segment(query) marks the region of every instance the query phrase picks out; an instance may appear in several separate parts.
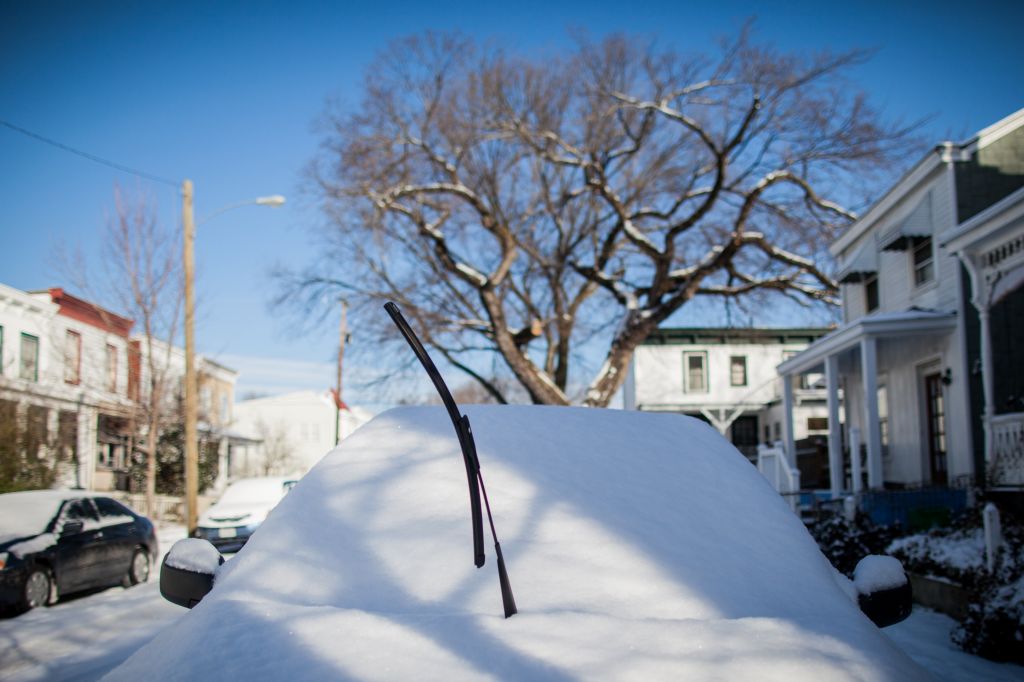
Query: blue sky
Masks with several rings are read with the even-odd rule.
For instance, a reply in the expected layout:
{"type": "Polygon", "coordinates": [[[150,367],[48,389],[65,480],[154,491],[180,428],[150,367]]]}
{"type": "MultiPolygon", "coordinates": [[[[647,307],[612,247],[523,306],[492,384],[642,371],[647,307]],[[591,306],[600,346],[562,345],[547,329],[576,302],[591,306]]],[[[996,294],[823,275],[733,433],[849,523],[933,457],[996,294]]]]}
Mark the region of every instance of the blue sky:
{"type": "MultiPolygon", "coordinates": [[[[819,2],[715,3],[527,2],[248,3],[6,2],[0,29],[0,119],[88,152],[164,178],[194,180],[197,219],[231,203],[267,194],[286,194],[290,202],[281,209],[249,207],[229,211],[200,226],[197,245],[201,310],[197,328],[198,349],[242,370],[239,392],[324,387],[332,383],[337,319],[303,333],[266,307],[273,292],[267,273],[276,264],[300,266],[310,260],[310,232],[321,219],[314,206],[300,195],[302,167],[314,156],[319,139],[313,126],[328,97],[355,102],[367,63],[391,39],[426,29],[456,30],[521,50],[556,50],[569,43],[569,30],[583,29],[595,37],[614,30],[646,35],[685,50],[705,50],[756,14],[756,38],[792,50],[875,48],[876,56],[851,74],[889,116],[909,120],[931,117],[922,134],[931,141],[962,138],[1024,106],[1024,3],[846,3],[842,6],[819,2]]],[[[177,187],[144,181],[0,127],[0,282],[25,290],[67,285],[51,262],[55,245],[80,246],[88,258],[96,256],[98,235],[113,206],[113,184],[150,190],[166,224],[181,222],[177,187]]],[[[372,373],[372,367],[356,365],[352,370],[361,377],[372,373]]]]}

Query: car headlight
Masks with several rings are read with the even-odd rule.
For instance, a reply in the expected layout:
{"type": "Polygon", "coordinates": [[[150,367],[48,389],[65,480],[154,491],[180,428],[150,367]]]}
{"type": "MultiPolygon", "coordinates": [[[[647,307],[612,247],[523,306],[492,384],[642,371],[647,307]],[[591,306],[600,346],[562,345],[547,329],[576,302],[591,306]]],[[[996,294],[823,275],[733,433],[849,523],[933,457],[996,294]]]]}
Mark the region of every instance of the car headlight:
{"type": "Polygon", "coordinates": [[[9,559],[9,553],[5,552],[0,552],[0,570],[4,570],[9,559]]]}

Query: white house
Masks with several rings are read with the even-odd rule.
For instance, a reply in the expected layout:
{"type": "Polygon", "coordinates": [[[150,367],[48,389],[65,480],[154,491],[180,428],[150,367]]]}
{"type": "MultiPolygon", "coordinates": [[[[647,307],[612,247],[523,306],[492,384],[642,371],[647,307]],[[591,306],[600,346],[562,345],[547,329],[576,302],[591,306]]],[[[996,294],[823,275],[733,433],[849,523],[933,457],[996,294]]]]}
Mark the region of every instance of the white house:
{"type": "MultiPolygon", "coordinates": [[[[33,483],[104,490],[130,490],[129,470],[137,436],[144,433],[138,401],[146,399],[150,385],[149,352],[145,337],[129,335],[135,322],[57,288],[28,293],[0,283],[0,448],[11,449],[9,461],[37,461],[54,472],[51,482],[41,479],[33,483]]],[[[197,362],[200,390],[201,428],[220,442],[221,468],[225,470],[231,444],[247,444],[246,439],[233,437],[229,430],[237,372],[199,355],[197,362]]],[[[168,385],[165,394],[167,415],[175,419],[183,385],[184,351],[155,339],[152,343],[157,367],[166,372],[168,385]]]]}
{"type": "MultiPolygon", "coordinates": [[[[776,371],[777,364],[801,351],[829,331],[821,328],[782,329],[691,328],[665,328],[658,330],[637,348],[631,361],[624,389],[624,406],[628,409],[675,412],[703,418],[713,425],[746,455],[753,458],[758,444],[783,439],[783,383],[776,371]]],[[[827,433],[825,398],[817,377],[803,377],[792,392],[794,409],[793,438],[798,439],[827,433]]]]}
{"type": "Polygon", "coordinates": [[[843,325],[779,366],[779,372],[789,378],[810,372],[825,373],[829,411],[831,487],[834,493],[861,488],[861,477],[852,472],[864,469],[869,488],[964,485],[985,482],[986,469],[1002,456],[1009,467],[1000,482],[1021,484],[1021,445],[1024,441],[1024,370],[1015,338],[1024,332],[1021,286],[1024,276],[1024,116],[1023,109],[959,144],[947,142],[932,149],[832,245],[842,291],[843,325]],[[853,434],[841,432],[840,422],[857,429],[864,448],[864,463],[843,451],[853,434]]]}
{"type": "Polygon", "coordinates": [[[137,386],[129,351],[132,321],[69,294],[58,288],[30,293],[0,284],[0,423],[5,431],[5,447],[21,448],[28,461],[45,460],[55,465],[53,485],[99,488],[114,483],[104,472],[112,470],[115,462],[123,462],[128,448],[129,423],[134,403],[129,394],[137,386]]]}
{"type": "Polygon", "coordinates": [[[343,440],[373,416],[369,411],[341,403],[340,410],[332,392],[300,391],[286,394],[241,401],[235,404],[233,431],[260,442],[253,447],[233,453],[228,471],[231,477],[271,473],[286,474],[307,471],[337,444],[336,436],[343,440]]]}

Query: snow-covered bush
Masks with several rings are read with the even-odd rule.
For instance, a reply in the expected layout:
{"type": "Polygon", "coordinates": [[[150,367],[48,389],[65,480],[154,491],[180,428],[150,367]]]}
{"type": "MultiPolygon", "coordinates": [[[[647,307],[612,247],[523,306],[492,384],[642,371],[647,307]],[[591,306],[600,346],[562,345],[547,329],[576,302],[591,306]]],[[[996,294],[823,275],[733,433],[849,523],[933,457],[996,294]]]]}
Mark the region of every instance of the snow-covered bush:
{"type": "Polygon", "coordinates": [[[862,558],[869,555],[886,554],[886,548],[899,533],[899,527],[893,528],[873,524],[868,516],[858,513],[852,523],[841,514],[837,513],[820,519],[810,526],[809,530],[817,542],[823,554],[830,560],[834,567],[848,577],[853,578],[855,567],[862,558]]]}
{"type": "Polygon", "coordinates": [[[908,572],[949,579],[958,583],[966,589],[968,596],[968,613],[952,634],[953,641],[966,651],[994,660],[1024,663],[1024,529],[1011,518],[1003,517],[1003,544],[997,556],[996,568],[991,574],[986,569],[983,525],[980,505],[955,518],[950,526],[894,540],[887,549],[888,553],[900,559],[908,572]]]}

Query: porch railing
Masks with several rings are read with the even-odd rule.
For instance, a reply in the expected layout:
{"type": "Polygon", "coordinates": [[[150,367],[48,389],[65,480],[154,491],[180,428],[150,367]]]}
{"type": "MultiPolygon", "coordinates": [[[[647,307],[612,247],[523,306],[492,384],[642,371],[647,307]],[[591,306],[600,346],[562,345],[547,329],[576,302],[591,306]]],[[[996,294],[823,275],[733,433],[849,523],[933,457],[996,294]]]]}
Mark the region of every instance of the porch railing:
{"type": "Polygon", "coordinates": [[[1024,413],[999,414],[991,419],[992,451],[991,460],[988,464],[989,485],[994,487],[1011,486],[1024,486],[1024,413]]]}
{"type": "Polygon", "coordinates": [[[800,491],[800,471],[792,466],[787,459],[781,442],[770,446],[758,445],[757,468],[778,492],[783,495],[795,512],[799,501],[799,496],[794,494],[800,491]]]}

